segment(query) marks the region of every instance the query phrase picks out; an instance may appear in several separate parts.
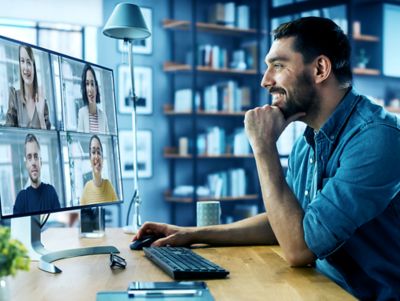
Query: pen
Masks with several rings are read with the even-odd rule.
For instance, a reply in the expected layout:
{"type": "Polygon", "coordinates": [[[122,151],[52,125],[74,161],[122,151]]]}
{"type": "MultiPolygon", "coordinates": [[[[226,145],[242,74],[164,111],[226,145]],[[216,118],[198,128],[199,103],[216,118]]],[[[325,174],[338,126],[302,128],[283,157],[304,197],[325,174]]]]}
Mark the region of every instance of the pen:
{"type": "Polygon", "coordinates": [[[154,297],[187,297],[200,296],[202,292],[198,290],[186,289],[182,289],[184,290],[140,290],[128,291],[129,296],[133,296],[133,297],[137,296],[154,297]]]}

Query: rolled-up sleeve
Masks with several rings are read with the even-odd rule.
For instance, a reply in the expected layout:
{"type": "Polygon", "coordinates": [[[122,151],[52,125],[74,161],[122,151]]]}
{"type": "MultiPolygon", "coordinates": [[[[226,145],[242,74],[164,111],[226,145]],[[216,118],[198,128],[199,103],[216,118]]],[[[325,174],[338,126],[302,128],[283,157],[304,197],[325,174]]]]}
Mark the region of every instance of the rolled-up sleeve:
{"type": "Polygon", "coordinates": [[[330,176],[322,179],[322,186],[315,197],[307,207],[303,220],[303,225],[306,244],[315,253],[318,258],[323,258],[329,255],[346,242],[357,229],[383,212],[400,191],[400,161],[398,157],[400,152],[400,129],[382,124],[372,124],[365,127],[356,133],[343,144],[339,146],[340,152],[333,155],[335,162],[335,169],[330,176]]]}

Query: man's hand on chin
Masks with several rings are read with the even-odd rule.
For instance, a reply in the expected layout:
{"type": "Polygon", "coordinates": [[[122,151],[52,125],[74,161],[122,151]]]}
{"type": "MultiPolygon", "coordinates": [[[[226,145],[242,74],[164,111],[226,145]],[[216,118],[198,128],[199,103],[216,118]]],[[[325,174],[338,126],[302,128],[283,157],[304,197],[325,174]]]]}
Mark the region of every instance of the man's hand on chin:
{"type": "Polygon", "coordinates": [[[292,122],[305,115],[305,113],[297,113],[287,119],[286,120],[280,108],[273,105],[263,105],[265,106],[255,108],[246,112],[244,120],[246,134],[252,147],[254,153],[264,153],[269,151],[271,147],[275,147],[276,142],[283,131],[290,122],[292,122]]]}

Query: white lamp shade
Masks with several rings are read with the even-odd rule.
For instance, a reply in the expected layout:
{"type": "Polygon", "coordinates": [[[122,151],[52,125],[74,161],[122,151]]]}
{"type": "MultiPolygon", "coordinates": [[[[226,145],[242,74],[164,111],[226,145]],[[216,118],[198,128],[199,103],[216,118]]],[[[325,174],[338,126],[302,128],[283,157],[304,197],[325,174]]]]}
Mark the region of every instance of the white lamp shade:
{"type": "Polygon", "coordinates": [[[119,3],[114,9],[111,15],[107,21],[103,29],[103,34],[112,38],[118,39],[131,40],[139,40],[148,38],[151,34],[146,25],[140,9],[137,5],[129,3],[119,3]]]}

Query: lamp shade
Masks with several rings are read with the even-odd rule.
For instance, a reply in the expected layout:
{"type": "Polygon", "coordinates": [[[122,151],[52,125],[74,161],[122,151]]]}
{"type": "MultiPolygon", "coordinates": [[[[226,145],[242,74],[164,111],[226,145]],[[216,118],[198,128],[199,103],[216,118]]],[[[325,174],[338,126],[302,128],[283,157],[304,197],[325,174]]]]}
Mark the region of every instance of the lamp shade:
{"type": "Polygon", "coordinates": [[[148,38],[151,34],[147,27],[143,17],[140,9],[137,5],[129,3],[119,3],[114,9],[111,15],[107,21],[103,29],[103,34],[112,38],[118,39],[131,40],[139,40],[148,38]]]}

